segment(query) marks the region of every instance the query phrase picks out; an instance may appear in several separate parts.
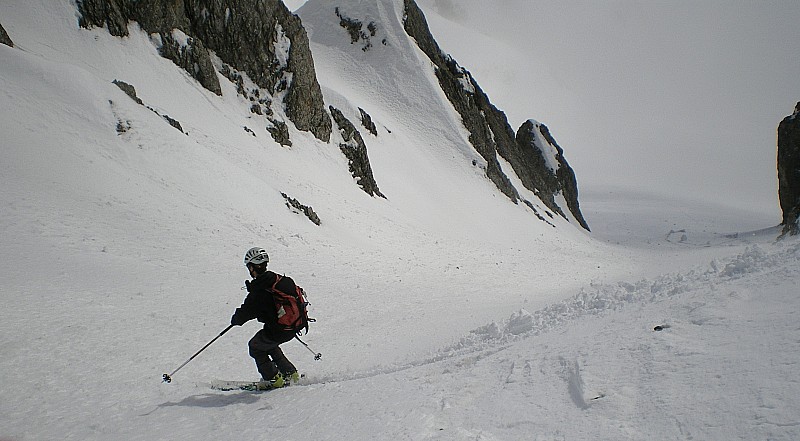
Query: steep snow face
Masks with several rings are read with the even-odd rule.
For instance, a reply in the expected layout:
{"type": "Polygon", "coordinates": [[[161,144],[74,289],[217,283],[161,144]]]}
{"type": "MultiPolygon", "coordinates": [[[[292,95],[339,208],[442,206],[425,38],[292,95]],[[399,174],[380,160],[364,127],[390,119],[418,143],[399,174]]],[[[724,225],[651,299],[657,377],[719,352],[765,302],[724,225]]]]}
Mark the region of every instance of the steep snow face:
{"type": "MultiPolygon", "coordinates": [[[[382,74],[362,77],[364,84],[321,70],[321,77],[342,79],[325,88],[325,98],[358,123],[357,106],[369,111],[378,125],[377,136],[363,132],[375,174],[386,200],[368,197],[355,183],[337,144],[323,143],[308,133],[288,127],[295,141],[290,149],[273,142],[264,121],[250,112],[251,103],[236,92],[236,84],[220,75],[221,97],[203,88],[187,73],[159,55],[152,39],[133,24],[126,39],[112,36],[104,29],[79,29],[74,5],[69,1],[17,0],[0,4],[5,28],[15,40],[16,48],[1,46],[0,80],[5,98],[2,114],[3,294],[8,296],[14,317],[2,322],[19,329],[12,336],[24,345],[34,344],[26,337],[23,319],[36,316],[58,330],[75,329],[74,339],[87,335],[84,321],[109,331],[109,341],[97,344],[105,354],[115,338],[152,360],[163,356],[150,353],[149,334],[198,335],[207,324],[225,322],[239,298],[242,277],[241,253],[255,244],[271,250],[277,270],[293,275],[312,294],[312,301],[329,319],[319,321],[320,335],[346,328],[350,336],[378,328],[390,343],[353,347],[346,339],[332,345],[329,357],[337,370],[374,356],[386,361],[403,359],[408,351],[427,351],[440,345],[428,338],[432,330],[417,324],[438,322],[436,333],[448,340],[507,309],[483,294],[488,288],[474,270],[488,264],[499,273],[513,273],[492,282],[492,290],[515,292],[555,274],[565,278],[559,285],[577,282],[568,264],[576,259],[594,260],[603,248],[562,220],[539,221],[529,207],[510,204],[486,178],[474,153],[465,147],[453,113],[434,95],[433,79],[415,66],[420,60],[395,60],[397,72],[379,70],[389,68],[362,63],[363,70],[382,74]],[[115,326],[116,315],[104,312],[104,307],[153,311],[149,318],[125,320],[147,323],[146,330],[115,326]],[[42,254],[31,250],[46,250],[48,264],[58,273],[49,276],[48,287],[29,288],[31,270],[42,262],[42,254]],[[281,193],[313,208],[322,222],[317,226],[287,205],[281,193]],[[369,312],[354,321],[348,314],[337,314],[337,306],[359,304],[367,297],[369,312]],[[119,79],[133,85],[144,106],[133,101],[111,82],[119,79]],[[414,315],[395,322],[396,304],[384,303],[389,298],[401,299],[414,315]],[[409,86],[410,93],[403,96],[398,88],[378,89],[367,80],[409,86]],[[454,302],[470,319],[446,318],[454,302]],[[181,133],[158,115],[168,115],[181,123],[181,133]],[[66,305],[86,305],[86,311],[62,313],[66,305]],[[186,308],[187,299],[199,309],[186,308]]],[[[393,32],[384,34],[389,44],[374,43],[369,52],[350,46],[348,33],[335,22],[335,31],[347,39],[339,51],[352,59],[388,51],[382,56],[390,67],[392,44],[405,44],[397,9],[388,3],[377,3],[371,13],[390,17],[393,32]]],[[[92,368],[82,362],[47,370],[48,381],[58,382],[61,375],[83,381],[92,368]]],[[[252,370],[247,358],[232,371],[221,364],[217,376],[227,373],[243,376],[252,370]]],[[[587,264],[587,276],[606,277],[614,271],[587,264]]],[[[544,286],[535,303],[561,290],[544,286]]],[[[121,372],[133,381],[139,378],[130,368],[121,372]]],[[[230,350],[239,359],[240,345],[232,344],[230,350]]]]}
{"type": "Polygon", "coordinates": [[[460,117],[448,101],[434,73],[434,66],[405,32],[403,20],[402,2],[385,1],[326,3],[310,1],[298,11],[308,32],[319,80],[323,87],[326,101],[340,110],[352,121],[359,121],[362,108],[377,126],[377,136],[367,136],[365,140],[376,181],[391,203],[408,213],[421,213],[443,212],[436,219],[426,218],[422,223],[439,225],[446,235],[458,228],[459,234],[482,234],[486,226],[476,225],[470,231],[459,229],[463,221],[470,223],[482,216],[465,207],[475,206],[477,199],[488,193],[489,205],[480,209],[486,216],[493,217],[507,211],[514,212],[512,223],[523,222],[516,227],[494,231],[514,240],[537,231],[548,231],[554,223],[564,225],[566,229],[574,229],[562,220],[553,223],[541,222],[536,213],[543,213],[548,210],[534,195],[532,208],[525,204],[511,205],[486,179],[487,162],[473,148],[460,117]],[[424,199],[412,195],[419,192],[429,195],[424,199]]]}
{"type": "Polygon", "coordinates": [[[378,123],[386,124],[397,116],[395,109],[404,109],[398,114],[404,117],[391,125],[398,130],[423,142],[434,140],[440,157],[448,158],[453,155],[456,162],[467,161],[480,168],[504,195],[514,203],[529,207],[538,218],[540,211],[550,211],[588,229],[577,202],[577,184],[572,171],[559,148],[549,139],[545,142],[527,137],[528,142],[541,141],[532,147],[514,138],[514,132],[503,113],[494,107],[467,70],[440,49],[428,29],[422,12],[411,2],[371,1],[339,3],[335,6],[322,2],[308,2],[299,12],[308,28],[314,54],[321,71],[335,74],[332,78],[320,78],[322,83],[337,91],[348,90],[344,95],[368,103],[373,95],[392,98],[392,102],[374,102],[378,123]],[[536,195],[531,198],[519,198],[526,188],[536,195]],[[513,167],[502,168],[498,155],[503,157],[513,167]]]}
{"type": "Polygon", "coordinates": [[[447,102],[428,60],[410,39],[403,28],[402,2],[389,0],[345,1],[334,4],[320,0],[307,2],[298,12],[308,32],[320,83],[346,97],[355,105],[363,108],[386,130],[393,131],[403,129],[414,140],[427,143],[437,150],[444,150],[443,154],[449,155],[454,147],[461,150],[459,154],[466,160],[470,161],[478,156],[465,141],[465,131],[457,114],[447,102]],[[357,27],[357,38],[353,40],[350,30],[357,27]]]}

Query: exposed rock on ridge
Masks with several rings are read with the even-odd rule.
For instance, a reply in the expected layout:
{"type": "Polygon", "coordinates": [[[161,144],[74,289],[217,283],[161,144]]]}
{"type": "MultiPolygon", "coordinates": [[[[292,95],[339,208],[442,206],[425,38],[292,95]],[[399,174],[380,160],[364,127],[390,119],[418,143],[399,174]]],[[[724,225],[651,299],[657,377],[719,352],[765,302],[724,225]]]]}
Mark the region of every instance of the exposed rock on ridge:
{"type": "Polygon", "coordinates": [[[0,24],[0,43],[4,44],[11,47],[14,47],[13,41],[11,40],[9,36],[5,30],[2,26],[2,24],[0,24]]]}
{"type": "Polygon", "coordinates": [[[321,225],[321,220],[312,207],[301,204],[299,201],[289,196],[285,193],[281,192],[282,197],[286,200],[286,206],[294,212],[301,213],[305,215],[311,222],[318,226],[321,225]]]}
{"type": "Polygon", "coordinates": [[[208,51],[201,40],[187,36],[180,31],[160,33],[161,41],[160,54],[164,57],[171,60],[177,65],[181,67],[188,72],[205,88],[219,96],[222,95],[221,87],[208,51]]]}
{"type": "MultiPolygon", "coordinates": [[[[446,96],[461,116],[465,126],[470,133],[469,139],[476,150],[487,162],[487,177],[507,196],[516,203],[519,198],[519,194],[502,170],[496,156],[497,148],[488,120],[489,114],[484,114],[478,101],[483,99],[485,104],[491,105],[483,92],[478,89],[465,90],[463,86],[465,82],[472,86],[473,82],[470,73],[462,68],[450,57],[443,53],[430,32],[425,17],[414,1],[405,0],[405,17],[404,26],[407,33],[416,40],[418,46],[436,66],[436,75],[446,96]]],[[[507,130],[503,130],[493,135],[513,140],[513,133],[509,126],[507,130]]]]}
{"type": "Polygon", "coordinates": [[[344,142],[339,144],[341,150],[348,159],[351,173],[363,190],[371,196],[385,197],[380,191],[374,178],[367,154],[367,148],[360,133],[350,121],[345,117],[341,111],[330,105],[329,109],[334,120],[339,128],[340,133],[344,142]]]}
{"type": "Polygon", "coordinates": [[[378,136],[377,128],[370,115],[363,109],[359,107],[359,110],[361,117],[362,126],[366,128],[373,136],[378,136]]]}
{"type": "Polygon", "coordinates": [[[800,226],[798,222],[800,215],[800,102],[798,102],[792,115],[787,117],[779,124],[777,138],[778,144],[777,163],[779,186],[779,198],[782,214],[783,234],[795,235],[800,233],[800,226]]]}
{"type": "Polygon", "coordinates": [[[548,167],[549,162],[544,155],[549,154],[550,147],[544,145],[531,135],[533,122],[526,122],[515,135],[504,113],[494,106],[468,71],[441,50],[431,34],[423,13],[413,0],[404,0],[405,15],[404,24],[405,30],[434,64],[436,75],[445,94],[461,117],[464,125],[469,133],[469,140],[476,150],[487,162],[486,176],[507,196],[516,203],[521,199],[519,193],[502,170],[497,155],[508,161],[527,189],[533,192],[553,211],[565,217],[564,213],[555,200],[559,193],[563,196],[571,213],[584,229],[589,229],[579,209],[577,187],[574,173],[567,163],[560,148],[544,126],[535,127],[556,153],[552,155],[554,166],[548,167]]]}
{"type": "MultiPolygon", "coordinates": [[[[123,81],[114,79],[113,84],[117,85],[121,90],[138,104],[145,107],[165,120],[168,124],[182,133],[187,134],[185,133],[180,122],[166,114],[162,114],[155,109],[145,104],[138,96],[134,86],[123,81]]],[[[117,129],[118,134],[124,133],[131,129],[131,126],[129,121],[118,120],[117,129]]],[[[113,102],[110,101],[112,105],[113,107],[113,102]]]]}
{"type": "Polygon", "coordinates": [[[516,136],[516,143],[517,149],[507,153],[512,156],[517,155],[515,159],[521,167],[513,166],[526,188],[530,188],[529,183],[533,183],[533,187],[540,190],[535,192],[546,205],[563,216],[564,215],[554,198],[560,193],[563,195],[568,209],[583,228],[590,230],[579,208],[577,182],[574,172],[564,157],[563,150],[557,143],[545,125],[529,119],[518,130],[516,136]]]}
{"type": "Polygon", "coordinates": [[[372,47],[371,38],[376,36],[377,28],[375,22],[371,22],[366,26],[367,30],[363,30],[363,23],[359,20],[348,17],[342,14],[339,7],[335,7],[335,14],[340,20],[340,26],[346,30],[350,36],[352,45],[360,41],[363,41],[362,51],[367,51],[372,47]]]}
{"type": "Polygon", "coordinates": [[[162,41],[161,54],[185,69],[205,87],[216,94],[222,94],[209,52],[213,50],[220,59],[237,70],[244,72],[259,86],[272,95],[282,95],[286,114],[299,130],[309,131],[320,140],[329,142],[332,125],[325,108],[320,87],[317,81],[307,35],[298,17],[292,14],[280,0],[79,0],[80,25],[84,27],[107,25],[110,33],[117,36],[128,36],[127,21],[136,21],[147,33],[159,35],[162,41]]]}

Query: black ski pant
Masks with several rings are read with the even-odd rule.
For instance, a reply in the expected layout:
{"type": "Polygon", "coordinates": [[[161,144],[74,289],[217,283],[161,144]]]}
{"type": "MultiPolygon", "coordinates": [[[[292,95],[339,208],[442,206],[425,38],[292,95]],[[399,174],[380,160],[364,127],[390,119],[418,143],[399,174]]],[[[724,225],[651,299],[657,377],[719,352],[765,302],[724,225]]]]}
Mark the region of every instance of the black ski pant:
{"type": "Polygon", "coordinates": [[[279,372],[286,374],[291,374],[297,370],[293,364],[286,358],[279,346],[282,342],[271,340],[266,329],[262,329],[255,334],[253,338],[249,341],[249,354],[255,361],[258,370],[264,380],[271,380],[279,372]]]}

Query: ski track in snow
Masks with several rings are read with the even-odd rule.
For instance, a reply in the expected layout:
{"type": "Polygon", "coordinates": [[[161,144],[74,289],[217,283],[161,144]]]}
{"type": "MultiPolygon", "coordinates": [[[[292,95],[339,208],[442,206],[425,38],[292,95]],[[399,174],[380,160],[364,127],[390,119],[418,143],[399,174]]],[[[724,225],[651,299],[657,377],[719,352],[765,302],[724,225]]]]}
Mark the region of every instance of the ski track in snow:
{"type": "MultiPolygon", "coordinates": [[[[531,338],[587,316],[600,315],[627,307],[659,302],[684,293],[701,290],[719,290],[727,283],[753,274],[774,271],[788,271],[796,263],[800,263],[800,244],[791,244],[773,253],[768,253],[756,244],[747,247],[744,252],[721,262],[715,259],[706,266],[679,274],[664,274],[653,280],[644,279],[633,283],[621,282],[614,284],[595,284],[583,289],[576,296],[532,313],[521,309],[503,322],[493,322],[472,331],[457,343],[417,362],[377,368],[364,372],[331,374],[323,377],[311,377],[303,383],[322,383],[333,381],[355,380],[397,372],[457,358],[470,357],[481,358],[501,351],[514,343],[531,338]]],[[[672,328],[668,323],[654,323],[654,327],[672,328]]],[[[704,324],[703,319],[697,319],[694,324],[704,324]]]]}
{"type": "MultiPolygon", "coordinates": [[[[791,411],[799,402],[792,394],[800,387],[793,373],[799,361],[793,353],[800,341],[786,341],[786,332],[769,322],[782,314],[791,316],[791,310],[781,310],[793,292],[785,291],[784,280],[796,280],[800,271],[800,243],[789,241],[776,244],[749,245],[743,252],[684,273],[666,274],[651,280],[589,286],[570,299],[531,313],[520,311],[501,323],[492,323],[472,331],[457,344],[413,362],[363,371],[307,377],[290,395],[347,390],[359,396],[378,384],[394,384],[399,409],[415,407],[414,416],[399,418],[417,430],[411,435],[394,423],[375,431],[375,436],[403,439],[518,439],[520,433],[530,433],[533,439],[716,439],[795,439],[800,423],[791,411]],[[788,384],[764,382],[762,374],[776,368],[775,361],[783,363],[777,369],[785,373],[788,384]],[[729,342],[729,335],[744,327],[749,327],[753,337],[729,342]],[[771,347],[761,348],[765,331],[777,339],[771,347]],[[619,354],[596,353],[598,347],[619,350],[619,354]],[[597,418],[605,420],[602,433],[597,433],[597,418]],[[703,396],[692,393],[693,387],[707,389],[703,396]],[[589,422],[575,424],[581,412],[589,422]],[[692,412],[698,404],[709,408],[702,412],[692,412]],[[720,399],[729,404],[722,407],[714,406],[720,399]],[[773,285],[780,295],[770,298],[773,285]],[[781,350],[792,356],[782,361],[781,350]],[[567,402],[573,410],[564,411],[567,402]]],[[[378,412],[375,417],[385,422],[389,415],[378,412]]],[[[220,405],[233,398],[220,397],[220,405]]]]}
{"type": "MultiPolygon", "coordinates": [[[[481,420],[505,419],[496,409],[505,409],[502,399],[490,399],[493,394],[518,404],[526,400],[538,407],[544,405],[540,396],[572,402],[576,410],[587,411],[598,405],[597,412],[619,422],[619,432],[596,433],[591,424],[582,428],[580,439],[673,439],[732,439],[738,435],[745,439],[795,439],[800,421],[791,411],[799,400],[791,395],[799,389],[793,371],[799,363],[794,353],[778,368],[786,374],[789,384],[762,384],[761,375],[776,367],[769,364],[781,360],[782,349],[790,353],[800,342],[779,340],[764,352],[769,365],[759,365],[756,354],[763,332],[786,338],[785,330],[771,329],[773,316],[756,314],[736,320],[740,304],[771,309],[770,313],[791,315],[791,311],[773,311],[785,306],[786,297],[769,298],[771,284],[785,290],[780,281],[797,279],[800,247],[796,241],[769,253],[757,244],[749,247],[740,255],[686,273],[662,275],[654,280],[592,286],[570,299],[531,314],[521,310],[502,323],[492,323],[470,333],[457,345],[419,362],[351,376],[352,380],[420,368],[404,375],[422,382],[431,370],[461,380],[444,382],[442,409],[456,406],[451,401],[463,399],[462,395],[488,381],[504,392],[486,392],[470,401],[483,410],[473,412],[481,420]],[[609,354],[593,354],[591,344],[558,343],[558,334],[582,327],[588,342],[606,341],[619,346],[622,371],[612,363],[607,371],[602,365],[609,354]],[[739,327],[751,327],[756,337],[738,343],[725,341],[739,327]],[[700,387],[714,390],[706,397],[696,397],[690,389],[700,387]],[[661,375],[671,376],[677,390],[665,389],[661,375]],[[709,407],[708,411],[692,414],[698,399],[709,407]],[[708,357],[718,359],[719,366],[710,368],[702,362],[708,357]],[[632,340],[620,341],[619,334],[630,336],[627,328],[634,326],[632,340]],[[736,404],[714,408],[717,399],[736,404]],[[552,383],[553,377],[561,378],[561,385],[552,383]],[[743,290],[742,281],[755,291],[743,290]],[[636,317],[635,323],[618,323],[636,317]],[[617,379],[607,373],[626,376],[617,379]]],[[[528,426],[540,434],[542,426],[553,428],[551,434],[540,439],[562,439],[558,428],[571,422],[550,417],[547,423],[528,416],[498,425],[499,439],[515,439],[516,428],[528,426]]],[[[471,424],[469,417],[458,415],[443,426],[459,427],[459,438],[471,424]]],[[[485,423],[474,435],[488,433],[485,423]]],[[[442,439],[453,439],[451,433],[442,439]]]]}

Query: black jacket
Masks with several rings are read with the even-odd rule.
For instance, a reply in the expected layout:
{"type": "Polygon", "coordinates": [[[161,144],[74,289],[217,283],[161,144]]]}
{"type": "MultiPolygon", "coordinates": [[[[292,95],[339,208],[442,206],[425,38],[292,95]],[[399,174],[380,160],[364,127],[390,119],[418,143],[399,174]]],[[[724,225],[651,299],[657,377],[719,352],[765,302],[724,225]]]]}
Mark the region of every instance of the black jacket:
{"type": "MultiPolygon", "coordinates": [[[[273,272],[267,271],[253,280],[246,283],[248,294],[241,306],[237,308],[231,319],[231,325],[242,325],[250,320],[255,319],[264,324],[264,330],[270,339],[277,342],[284,342],[292,339],[296,334],[292,331],[286,331],[278,328],[277,319],[277,312],[271,291],[272,287],[275,283],[277,275],[273,272]]],[[[283,276],[276,287],[284,292],[294,292],[296,283],[289,277],[283,276]]]]}

